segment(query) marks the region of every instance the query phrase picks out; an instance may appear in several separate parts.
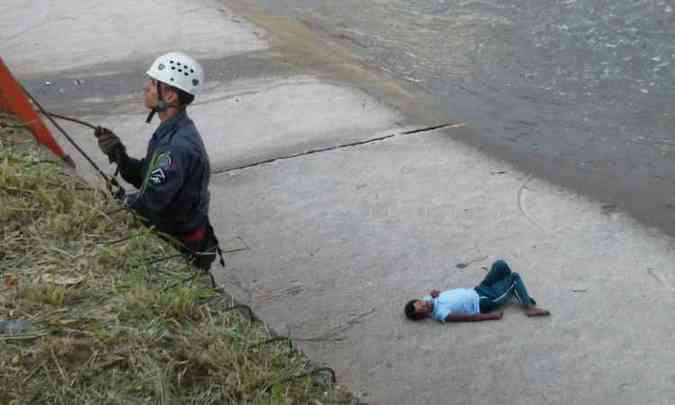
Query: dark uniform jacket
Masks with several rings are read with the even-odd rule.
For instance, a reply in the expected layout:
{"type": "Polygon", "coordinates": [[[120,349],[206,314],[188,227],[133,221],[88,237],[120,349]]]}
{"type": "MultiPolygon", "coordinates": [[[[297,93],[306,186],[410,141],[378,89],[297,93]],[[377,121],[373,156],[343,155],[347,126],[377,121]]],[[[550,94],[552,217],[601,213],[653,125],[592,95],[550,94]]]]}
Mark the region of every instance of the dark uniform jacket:
{"type": "Polygon", "coordinates": [[[209,159],[200,135],[185,111],[181,111],[159,126],[150,140],[145,158],[140,160],[128,157],[125,153],[121,158],[119,164],[120,173],[125,180],[140,190],[128,200],[129,207],[161,232],[167,233],[180,238],[208,225],[209,194],[208,189],[210,174],[209,159]]]}

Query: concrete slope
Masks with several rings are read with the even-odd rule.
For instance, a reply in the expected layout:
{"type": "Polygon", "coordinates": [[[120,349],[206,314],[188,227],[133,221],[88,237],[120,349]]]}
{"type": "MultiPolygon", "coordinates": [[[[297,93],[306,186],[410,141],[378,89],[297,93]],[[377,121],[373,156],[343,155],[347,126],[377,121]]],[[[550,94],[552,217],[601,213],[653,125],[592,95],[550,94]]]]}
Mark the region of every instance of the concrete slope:
{"type": "Polygon", "coordinates": [[[241,238],[250,250],[231,256],[224,280],[227,289],[254,306],[282,334],[319,340],[302,343],[303,350],[337,368],[341,378],[374,404],[450,403],[455,404],[600,404],[667,403],[675,394],[670,382],[675,368],[675,354],[667,343],[674,332],[671,310],[675,281],[671,266],[675,257],[672,240],[655,230],[644,228],[621,213],[518,171],[504,163],[492,160],[439,131],[396,138],[380,143],[322,153],[219,176],[214,181],[214,196],[227,202],[216,211],[217,227],[233,238],[241,238]],[[516,306],[508,307],[503,321],[472,324],[411,323],[403,319],[403,303],[436,288],[473,287],[485,276],[485,269],[497,258],[506,259],[522,276],[535,299],[554,313],[551,318],[529,319],[516,306]]]}
{"type": "MultiPolygon", "coordinates": [[[[142,89],[145,83],[145,71],[154,58],[164,52],[177,49],[188,52],[201,60],[207,71],[206,89],[191,108],[191,113],[202,132],[215,171],[228,169],[344,143],[359,141],[379,132],[401,127],[402,116],[352,84],[336,81],[329,77],[317,77],[318,71],[306,71],[279,52],[278,40],[266,30],[250,24],[215,0],[193,0],[189,2],[139,3],[129,1],[98,3],[35,1],[27,8],[11,1],[1,6],[0,32],[5,40],[0,45],[0,51],[10,67],[49,110],[77,115],[85,120],[111,128],[119,134],[132,155],[143,156],[149,138],[157,123],[149,126],[144,123],[146,112],[142,103],[142,89]]],[[[65,123],[64,127],[93,154],[94,160],[109,171],[114,171],[99,153],[88,129],[65,123]]],[[[70,147],[70,154],[78,160],[77,153],[70,147]]]]}
{"type": "MultiPolygon", "coordinates": [[[[211,83],[211,90],[190,108],[190,112],[202,134],[211,159],[212,169],[217,172],[312,150],[361,140],[381,131],[398,129],[402,118],[400,114],[387,108],[375,99],[357,89],[344,85],[323,81],[311,76],[294,76],[244,79],[224,83],[211,83]]],[[[132,155],[143,156],[151,130],[144,121],[146,114],[132,113],[104,115],[102,111],[84,115],[85,119],[114,129],[123,139],[132,155]]],[[[83,132],[81,139],[95,147],[92,137],[83,132]]],[[[83,130],[70,126],[77,134],[83,130]]]]}
{"type": "MultiPolygon", "coordinates": [[[[188,50],[197,58],[218,58],[234,54],[265,48],[267,43],[259,37],[264,34],[234,22],[221,2],[213,0],[157,0],[143,1],[125,0],[109,1],[97,0],[84,2],[76,0],[35,0],[28,3],[18,0],[5,0],[0,6],[0,29],[3,39],[0,52],[7,58],[7,62],[24,75],[36,75],[101,64],[106,65],[143,58],[151,58],[159,54],[177,49],[188,50]]],[[[99,74],[111,73],[112,69],[104,69],[99,74]]]]}
{"type": "MultiPolygon", "coordinates": [[[[140,97],[144,68],[158,54],[175,46],[203,57],[211,84],[190,112],[202,131],[214,164],[212,218],[224,248],[245,246],[247,250],[227,255],[228,268],[216,274],[227,290],[256,309],[277,331],[308,340],[299,343],[314,359],[336,367],[340,381],[348,383],[371,404],[455,403],[596,404],[669,403],[674,398],[675,354],[668,343],[673,331],[671,310],[674,288],[672,238],[640,225],[615,209],[542,181],[464,144],[476,134],[468,127],[403,135],[404,128],[429,126],[453,119],[425,111],[423,100],[378,77],[304,26],[249,11],[233,1],[197,0],[169,3],[34,1],[27,5],[11,0],[0,5],[0,51],[16,74],[48,107],[108,126],[120,134],[132,155],[141,156],[153,127],[146,126],[140,97]],[[404,302],[431,289],[476,285],[495,258],[505,258],[518,270],[541,305],[554,311],[549,319],[527,319],[518,308],[508,307],[503,321],[471,324],[410,323],[401,316],[404,302]],[[386,140],[310,154],[305,152],[365,140],[384,135],[397,135],[386,140]],[[177,23],[182,29],[165,34],[167,21],[177,23]],[[261,162],[296,155],[269,163],[261,162]]],[[[107,172],[114,169],[98,151],[90,131],[69,124],[65,126],[107,172]]],[[[78,158],[79,174],[96,179],[84,161],[78,158]]]]}

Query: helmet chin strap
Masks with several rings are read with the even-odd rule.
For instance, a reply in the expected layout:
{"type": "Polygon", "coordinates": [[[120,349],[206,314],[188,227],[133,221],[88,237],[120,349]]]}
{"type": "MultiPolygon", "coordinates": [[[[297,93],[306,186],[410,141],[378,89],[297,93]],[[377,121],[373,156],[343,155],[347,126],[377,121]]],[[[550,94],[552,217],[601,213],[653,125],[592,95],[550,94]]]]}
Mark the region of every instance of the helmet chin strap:
{"type": "Polygon", "coordinates": [[[158,99],[156,104],[149,113],[147,117],[145,122],[149,124],[152,120],[155,114],[158,113],[163,112],[169,109],[169,104],[164,100],[163,100],[160,82],[156,80],[156,88],[158,99]]]}

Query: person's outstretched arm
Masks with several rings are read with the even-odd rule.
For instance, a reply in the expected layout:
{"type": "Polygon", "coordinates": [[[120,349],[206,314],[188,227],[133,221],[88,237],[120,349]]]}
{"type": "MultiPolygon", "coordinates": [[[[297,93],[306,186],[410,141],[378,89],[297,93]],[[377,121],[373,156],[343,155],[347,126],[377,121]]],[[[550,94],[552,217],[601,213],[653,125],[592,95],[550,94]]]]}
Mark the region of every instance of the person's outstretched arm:
{"type": "Polygon", "coordinates": [[[492,313],[469,315],[464,315],[450,314],[445,318],[445,322],[474,322],[494,320],[500,320],[503,316],[503,312],[498,312],[492,313]]]}
{"type": "Polygon", "coordinates": [[[143,159],[137,159],[129,157],[126,153],[122,153],[120,157],[119,161],[117,161],[121,176],[128,182],[134,186],[135,188],[140,189],[142,182],[142,173],[143,159]]]}

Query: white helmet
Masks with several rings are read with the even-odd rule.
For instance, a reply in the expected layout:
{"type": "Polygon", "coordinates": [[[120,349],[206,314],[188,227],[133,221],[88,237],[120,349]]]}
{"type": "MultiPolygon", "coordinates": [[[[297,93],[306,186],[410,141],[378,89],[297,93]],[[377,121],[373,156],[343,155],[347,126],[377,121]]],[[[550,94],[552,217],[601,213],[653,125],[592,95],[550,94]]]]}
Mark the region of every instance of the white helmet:
{"type": "Polygon", "coordinates": [[[157,58],[146,73],[151,78],[182,90],[194,96],[200,91],[204,83],[204,72],[200,64],[188,55],[178,52],[171,52],[157,58]]]}

